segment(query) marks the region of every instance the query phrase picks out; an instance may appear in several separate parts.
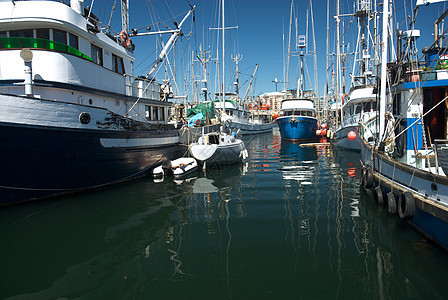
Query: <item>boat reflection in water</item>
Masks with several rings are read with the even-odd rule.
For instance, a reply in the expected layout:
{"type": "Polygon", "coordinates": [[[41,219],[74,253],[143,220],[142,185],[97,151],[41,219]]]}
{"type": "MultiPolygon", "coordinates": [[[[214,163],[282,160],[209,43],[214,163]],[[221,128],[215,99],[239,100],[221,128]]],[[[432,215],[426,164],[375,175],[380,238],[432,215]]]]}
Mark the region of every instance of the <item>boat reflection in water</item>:
{"type": "Polygon", "coordinates": [[[0,272],[1,298],[12,299],[287,299],[400,299],[404,297],[415,299],[447,299],[445,274],[448,267],[448,257],[437,248],[421,242],[421,236],[395,218],[391,218],[371,200],[359,183],[360,166],[359,157],[348,151],[335,151],[333,147],[316,146],[302,147],[298,144],[282,143],[277,128],[272,135],[261,135],[244,140],[250,155],[247,169],[239,165],[198,172],[197,176],[181,182],[170,180],[155,184],[151,178],[87,194],[0,209],[0,265],[5,272],[0,272]]]}
{"type": "Polygon", "coordinates": [[[3,269],[8,271],[0,275],[2,297],[13,297],[10,299],[68,299],[80,297],[84,299],[127,299],[131,293],[137,295],[149,275],[144,271],[153,268],[153,261],[159,261],[160,273],[169,274],[181,263],[176,258],[174,230],[176,223],[173,213],[177,208],[175,204],[183,198],[174,185],[159,185],[148,181],[142,180],[137,182],[87,194],[56,200],[32,203],[0,210],[0,231],[2,255],[1,264],[3,269]],[[6,237],[13,233],[14,243],[6,237]],[[37,229],[30,232],[30,228],[37,229]]]}
{"type": "Polygon", "coordinates": [[[317,157],[316,148],[313,146],[302,146],[302,144],[285,141],[282,141],[280,151],[280,170],[284,179],[291,180],[295,180],[299,181],[303,185],[311,185],[313,180],[315,168],[317,157]]]}
{"type": "MultiPolygon", "coordinates": [[[[315,268],[323,264],[316,262],[329,256],[334,259],[325,259],[331,269],[342,277],[343,272],[342,265],[352,264],[345,261],[344,248],[356,249],[357,255],[364,255],[368,249],[369,244],[368,225],[365,219],[360,217],[359,196],[359,180],[355,174],[359,168],[359,160],[347,151],[337,151],[328,144],[319,144],[307,145],[282,141],[278,169],[282,174],[284,189],[283,199],[284,205],[285,240],[291,245],[295,252],[293,264],[298,270],[305,259],[314,261],[315,268]]],[[[357,261],[353,267],[357,268],[365,262],[357,261]]]]}

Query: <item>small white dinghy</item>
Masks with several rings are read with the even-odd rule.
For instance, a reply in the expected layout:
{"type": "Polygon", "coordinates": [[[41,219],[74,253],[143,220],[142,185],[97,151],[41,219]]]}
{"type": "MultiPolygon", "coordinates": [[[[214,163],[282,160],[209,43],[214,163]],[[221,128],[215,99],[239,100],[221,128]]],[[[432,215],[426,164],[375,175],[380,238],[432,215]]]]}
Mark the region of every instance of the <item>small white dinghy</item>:
{"type": "Polygon", "coordinates": [[[215,165],[220,166],[242,162],[247,159],[248,153],[242,140],[236,138],[232,135],[221,132],[216,133],[210,133],[202,135],[197,142],[191,144],[189,148],[190,154],[203,165],[204,170],[206,165],[208,166],[215,165]]]}
{"type": "Polygon", "coordinates": [[[183,157],[172,161],[168,160],[158,167],[154,168],[153,173],[154,178],[158,179],[163,178],[167,176],[173,175],[175,179],[185,178],[186,177],[198,170],[198,165],[196,159],[189,157],[183,157]]]}

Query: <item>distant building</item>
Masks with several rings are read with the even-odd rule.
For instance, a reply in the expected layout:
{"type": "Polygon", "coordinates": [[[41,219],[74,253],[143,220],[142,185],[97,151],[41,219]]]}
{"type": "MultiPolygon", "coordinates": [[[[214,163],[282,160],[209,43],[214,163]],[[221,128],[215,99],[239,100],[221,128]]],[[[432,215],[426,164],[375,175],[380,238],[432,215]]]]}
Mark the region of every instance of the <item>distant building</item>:
{"type": "MultiPolygon", "coordinates": [[[[272,92],[264,93],[255,98],[252,102],[252,107],[260,107],[264,104],[269,104],[270,110],[274,113],[280,113],[281,109],[281,103],[283,99],[293,98],[297,98],[297,91],[294,89],[288,89],[290,90],[285,90],[278,92],[272,92]]],[[[303,90],[303,97],[309,98],[313,99],[316,108],[322,112],[326,110],[325,104],[325,100],[322,96],[317,99],[316,94],[313,90],[303,90]]]]}

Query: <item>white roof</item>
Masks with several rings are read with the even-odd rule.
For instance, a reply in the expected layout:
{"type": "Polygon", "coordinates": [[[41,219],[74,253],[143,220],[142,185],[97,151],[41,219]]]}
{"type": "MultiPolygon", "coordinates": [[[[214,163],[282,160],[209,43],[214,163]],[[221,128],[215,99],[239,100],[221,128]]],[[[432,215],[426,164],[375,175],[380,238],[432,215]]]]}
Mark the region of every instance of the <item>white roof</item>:
{"type": "Polygon", "coordinates": [[[305,99],[288,99],[282,101],[282,110],[293,110],[291,109],[298,110],[315,110],[314,108],[314,104],[311,100],[305,99]]]}
{"type": "Polygon", "coordinates": [[[362,88],[354,89],[349,95],[349,100],[345,99],[344,104],[344,106],[348,104],[348,103],[357,102],[365,102],[372,101],[377,98],[375,94],[373,94],[373,87],[366,87],[362,88]]]}
{"type": "Polygon", "coordinates": [[[286,94],[279,92],[266,92],[268,93],[264,93],[259,96],[262,97],[266,97],[279,96],[283,96],[286,94]]]}
{"type": "MultiPolygon", "coordinates": [[[[232,102],[226,101],[225,101],[224,105],[225,109],[238,109],[237,105],[235,105],[237,104],[232,102]]],[[[220,101],[218,102],[214,102],[214,105],[216,109],[221,109],[222,107],[222,102],[220,101]]]]}

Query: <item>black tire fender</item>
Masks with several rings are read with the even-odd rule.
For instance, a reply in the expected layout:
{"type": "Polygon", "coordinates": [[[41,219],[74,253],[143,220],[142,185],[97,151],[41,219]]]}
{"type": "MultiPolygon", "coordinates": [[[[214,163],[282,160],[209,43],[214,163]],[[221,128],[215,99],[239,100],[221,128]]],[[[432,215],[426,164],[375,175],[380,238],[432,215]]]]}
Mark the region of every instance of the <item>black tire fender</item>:
{"type": "Polygon", "coordinates": [[[378,186],[374,188],[373,195],[375,202],[377,202],[378,205],[383,205],[384,201],[384,195],[381,187],[379,186],[378,186]]]}
{"type": "Polygon", "coordinates": [[[405,221],[412,219],[415,213],[415,201],[414,197],[412,193],[408,191],[401,193],[400,196],[398,203],[398,211],[399,217],[403,220],[407,220],[405,221]]]}
{"type": "Polygon", "coordinates": [[[364,186],[364,180],[365,172],[366,168],[364,167],[362,167],[361,170],[361,175],[360,182],[361,186],[364,186]]]}
{"type": "Polygon", "coordinates": [[[366,189],[370,189],[373,185],[373,173],[371,169],[367,168],[364,175],[364,186],[366,189]]]}
{"type": "Polygon", "coordinates": [[[395,195],[393,192],[389,192],[387,195],[387,210],[389,214],[396,214],[397,212],[397,203],[395,195]]]}

